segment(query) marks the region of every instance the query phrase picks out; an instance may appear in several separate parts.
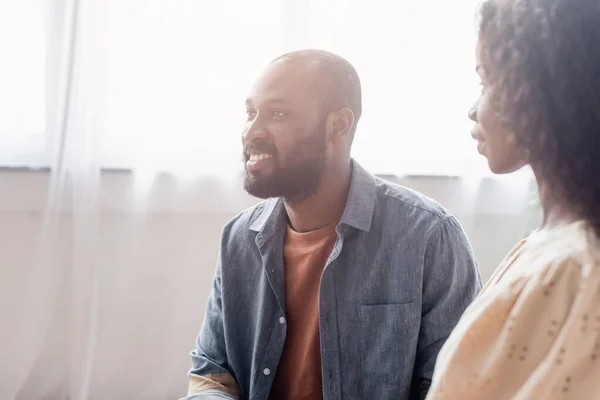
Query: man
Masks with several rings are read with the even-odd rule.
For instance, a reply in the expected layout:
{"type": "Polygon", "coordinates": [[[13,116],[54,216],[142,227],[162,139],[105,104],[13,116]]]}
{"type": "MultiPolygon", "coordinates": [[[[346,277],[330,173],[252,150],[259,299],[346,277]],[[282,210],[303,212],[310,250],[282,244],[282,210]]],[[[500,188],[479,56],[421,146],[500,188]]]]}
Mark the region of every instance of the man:
{"type": "Polygon", "coordinates": [[[361,87],[357,73],[346,60],[324,51],[307,50],[287,54],[273,61],[256,83],[247,100],[247,120],[243,132],[246,190],[253,195],[267,200],[237,216],[224,228],[218,265],[203,324],[193,355],[188,399],[226,398],[231,399],[412,399],[425,398],[439,350],[463,312],[481,288],[480,278],[469,244],[458,222],[441,206],[422,195],[371,176],[349,156],[361,110],[361,87]]]}

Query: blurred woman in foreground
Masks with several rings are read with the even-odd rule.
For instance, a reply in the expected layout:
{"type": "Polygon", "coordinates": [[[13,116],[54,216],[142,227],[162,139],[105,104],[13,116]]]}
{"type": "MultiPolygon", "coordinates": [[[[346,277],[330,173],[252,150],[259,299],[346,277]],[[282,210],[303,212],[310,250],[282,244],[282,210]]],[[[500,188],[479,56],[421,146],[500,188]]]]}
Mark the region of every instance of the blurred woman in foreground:
{"type": "Polygon", "coordinates": [[[482,5],[479,34],[477,70],[481,78],[483,93],[469,115],[476,124],[471,136],[478,141],[478,151],[487,158],[491,171],[500,174],[513,172],[528,164],[535,174],[544,215],[542,226],[512,250],[492,277],[480,295],[465,313],[440,353],[428,399],[514,399],[518,400],[547,399],[600,399],[600,22],[600,0],[489,0],[482,5]]]}

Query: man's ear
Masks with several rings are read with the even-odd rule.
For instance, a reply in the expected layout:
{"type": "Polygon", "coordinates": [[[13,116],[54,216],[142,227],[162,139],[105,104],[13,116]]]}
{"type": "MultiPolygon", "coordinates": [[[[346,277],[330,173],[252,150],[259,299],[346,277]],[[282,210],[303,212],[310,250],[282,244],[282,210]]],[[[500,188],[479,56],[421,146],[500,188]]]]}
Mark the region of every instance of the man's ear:
{"type": "Polygon", "coordinates": [[[338,143],[349,140],[351,139],[351,135],[354,125],[354,114],[349,108],[345,107],[338,110],[330,114],[328,118],[328,135],[331,142],[338,143]]]}

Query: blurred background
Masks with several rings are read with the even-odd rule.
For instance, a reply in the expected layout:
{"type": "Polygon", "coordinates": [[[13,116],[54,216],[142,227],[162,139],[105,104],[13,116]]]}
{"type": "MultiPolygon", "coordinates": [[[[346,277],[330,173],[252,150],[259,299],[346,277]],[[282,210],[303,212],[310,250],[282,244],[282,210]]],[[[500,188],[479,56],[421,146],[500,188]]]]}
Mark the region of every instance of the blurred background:
{"type": "Polygon", "coordinates": [[[242,190],[241,134],[246,93],[261,70],[270,60],[285,52],[305,48],[320,48],[344,56],[356,67],[363,83],[364,112],[357,133],[352,156],[373,173],[429,195],[451,210],[462,223],[474,247],[485,280],[512,245],[535,226],[540,214],[532,202],[536,190],[528,170],[502,178],[492,176],[470,137],[471,124],[466,113],[480,91],[475,68],[476,17],[478,1],[340,0],[0,0],[0,400],[173,399],[186,394],[190,351],[200,327],[216,261],[221,228],[228,219],[256,202],[242,190]]]}

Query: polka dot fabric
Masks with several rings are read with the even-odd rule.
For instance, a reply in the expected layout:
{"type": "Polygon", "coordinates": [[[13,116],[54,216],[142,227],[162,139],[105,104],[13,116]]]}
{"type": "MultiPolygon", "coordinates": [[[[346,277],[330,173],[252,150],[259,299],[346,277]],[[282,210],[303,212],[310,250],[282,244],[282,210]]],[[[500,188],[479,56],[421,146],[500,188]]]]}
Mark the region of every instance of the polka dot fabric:
{"type": "Polygon", "coordinates": [[[515,400],[600,399],[600,241],[592,229],[582,221],[553,229],[537,231],[514,248],[490,280],[480,295],[466,311],[439,355],[428,400],[458,399],[515,400]]]}

